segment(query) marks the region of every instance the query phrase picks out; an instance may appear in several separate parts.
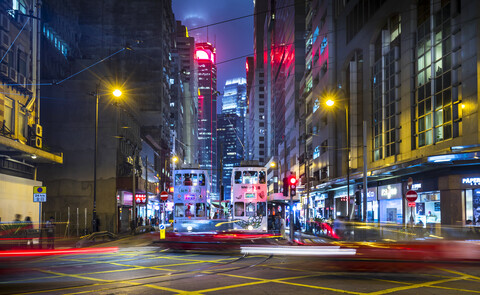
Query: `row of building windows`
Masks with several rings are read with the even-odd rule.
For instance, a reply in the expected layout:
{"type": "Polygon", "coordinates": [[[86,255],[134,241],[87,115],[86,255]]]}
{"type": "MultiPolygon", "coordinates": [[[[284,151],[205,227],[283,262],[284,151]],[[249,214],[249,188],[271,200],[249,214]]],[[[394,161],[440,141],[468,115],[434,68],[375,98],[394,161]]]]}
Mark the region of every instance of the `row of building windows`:
{"type": "Polygon", "coordinates": [[[55,48],[61,52],[65,57],[67,57],[69,53],[69,47],[66,42],[62,40],[58,34],[50,27],[46,24],[44,24],[43,27],[43,33],[46,38],[53,44],[55,48]]]}

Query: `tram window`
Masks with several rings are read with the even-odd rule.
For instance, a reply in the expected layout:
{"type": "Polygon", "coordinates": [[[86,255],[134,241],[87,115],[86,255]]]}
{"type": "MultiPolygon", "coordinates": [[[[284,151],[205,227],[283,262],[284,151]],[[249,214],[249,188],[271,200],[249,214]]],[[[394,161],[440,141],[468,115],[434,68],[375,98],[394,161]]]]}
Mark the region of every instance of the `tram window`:
{"type": "Polygon", "coordinates": [[[242,175],[241,171],[235,171],[235,184],[241,184],[242,182],[242,175]]]}
{"type": "Polygon", "coordinates": [[[243,183],[246,184],[258,184],[258,175],[257,171],[244,171],[243,174],[243,183]]]}
{"type": "Polygon", "coordinates": [[[189,173],[185,174],[184,175],[184,185],[186,186],[190,186],[192,185],[191,174],[187,174],[189,173]]]}
{"type": "Polygon", "coordinates": [[[184,214],[184,204],[182,203],[176,203],[175,206],[175,217],[182,217],[186,216],[184,214]]]}
{"type": "Polygon", "coordinates": [[[242,202],[236,202],[235,205],[235,216],[244,216],[244,203],[242,202]]]}
{"type": "Polygon", "coordinates": [[[248,203],[246,206],[246,216],[255,216],[255,203],[248,203]]]}
{"type": "Polygon", "coordinates": [[[182,174],[175,174],[175,185],[183,185],[182,176],[182,174]]]}
{"type": "Polygon", "coordinates": [[[259,174],[259,183],[261,184],[265,184],[266,182],[266,175],[265,171],[260,171],[259,174]]]}
{"type": "Polygon", "coordinates": [[[193,186],[197,186],[198,184],[198,175],[196,174],[192,174],[192,184],[193,186]]]}
{"type": "Polygon", "coordinates": [[[196,216],[199,217],[205,217],[205,205],[202,203],[196,203],[196,216]]]}
{"type": "Polygon", "coordinates": [[[266,216],[266,203],[264,202],[258,202],[257,205],[257,210],[256,215],[259,216],[266,216]]]}
{"type": "Polygon", "coordinates": [[[185,206],[185,217],[194,217],[195,215],[194,208],[194,204],[192,203],[186,203],[185,206]]]}
{"type": "Polygon", "coordinates": [[[201,186],[205,186],[205,174],[201,173],[203,174],[199,174],[199,185],[201,186]]]}

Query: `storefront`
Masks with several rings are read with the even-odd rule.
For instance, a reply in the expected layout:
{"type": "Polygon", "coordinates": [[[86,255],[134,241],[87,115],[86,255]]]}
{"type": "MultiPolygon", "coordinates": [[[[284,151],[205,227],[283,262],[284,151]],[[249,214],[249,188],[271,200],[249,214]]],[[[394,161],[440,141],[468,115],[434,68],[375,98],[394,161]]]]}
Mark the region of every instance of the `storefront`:
{"type": "Polygon", "coordinates": [[[461,185],[464,189],[463,194],[465,205],[465,224],[480,225],[480,176],[477,177],[463,177],[461,181],[461,185]]]}
{"type": "MultiPolygon", "coordinates": [[[[367,222],[378,222],[379,218],[378,210],[377,189],[377,187],[368,187],[367,190],[367,222]]],[[[362,193],[362,199],[363,197],[363,191],[362,193]]]]}
{"type": "Polygon", "coordinates": [[[426,227],[435,224],[441,224],[441,216],[440,195],[440,191],[433,191],[431,192],[419,192],[417,199],[415,203],[415,213],[414,211],[415,219],[415,224],[422,225],[426,227]]]}
{"type": "Polygon", "coordinates": [[[130,222],[132,214],[133,200],[132,193],[127,191],[119,191],[117,194],[118,217],[118,231],[121,232],[129,231],[130,229],[130,222]]]}
{"type": "Polygon", "coordinates": [[[314,198],[315,218],[326,218],[327,215],[325,210],[326,206],[326,200],[328,195],[325,193],[317,193],[314,198]]]}
{"type": "Polygon", "coordinates": [[[335,219],[342,216],[347,218],[348,214],[349,204],[349,199],[347,195],[347,191],[346,189],[342,189],[340,190],[335,191],[333,198],[335,206],[335,216],[332,217],[335,219]]]}
{"type": "MultiPolygon", "coordinates": [[[[401,184],[391,184],[389,185],[379,186],[378,191],[379,221],[382,223],[386,223],[403,224],[403,212],[402,193],[401,184]]],[[[373,209],[373,201],[372,203],[372,211],[373,209]]]]}

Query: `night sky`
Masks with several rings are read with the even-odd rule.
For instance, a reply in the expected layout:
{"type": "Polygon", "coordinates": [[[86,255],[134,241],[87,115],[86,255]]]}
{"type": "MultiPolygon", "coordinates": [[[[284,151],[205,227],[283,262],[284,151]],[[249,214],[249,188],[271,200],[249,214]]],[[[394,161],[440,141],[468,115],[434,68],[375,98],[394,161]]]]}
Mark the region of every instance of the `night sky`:
{"type": "Polygon", "coordinates": [[[239,77],[245,77],[245,62],[246,58],[241,56],[253,55],[253,0],[172,0],[173,9],[176,20],[180,20],[189,29],[189,35],[195,37],[195,42],[203,42],[208,41],[216,46],[217,52],[218,81],[217,88],[222,94],[226,80],[239,77]],[[250,15],[249,17],[208,27],[208,40],[206,28],[194,30],[195,28],[230,19],[250,15]],[[228,62],[223,62],[234,58],[238,58],[228,62]]]}

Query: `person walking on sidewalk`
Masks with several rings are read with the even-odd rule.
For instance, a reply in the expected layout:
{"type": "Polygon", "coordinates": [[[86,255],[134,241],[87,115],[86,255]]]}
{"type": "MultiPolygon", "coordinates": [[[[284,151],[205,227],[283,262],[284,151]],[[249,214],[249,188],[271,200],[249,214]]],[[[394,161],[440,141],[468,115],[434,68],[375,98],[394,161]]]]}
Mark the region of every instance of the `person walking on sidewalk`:
{"type": "Polygon", "coordinates": [[[54,249],[55,228],[54,218],[52,215],[49,220],[46,222],[47,240],[48,240],[47,249],[54,249]]]}

